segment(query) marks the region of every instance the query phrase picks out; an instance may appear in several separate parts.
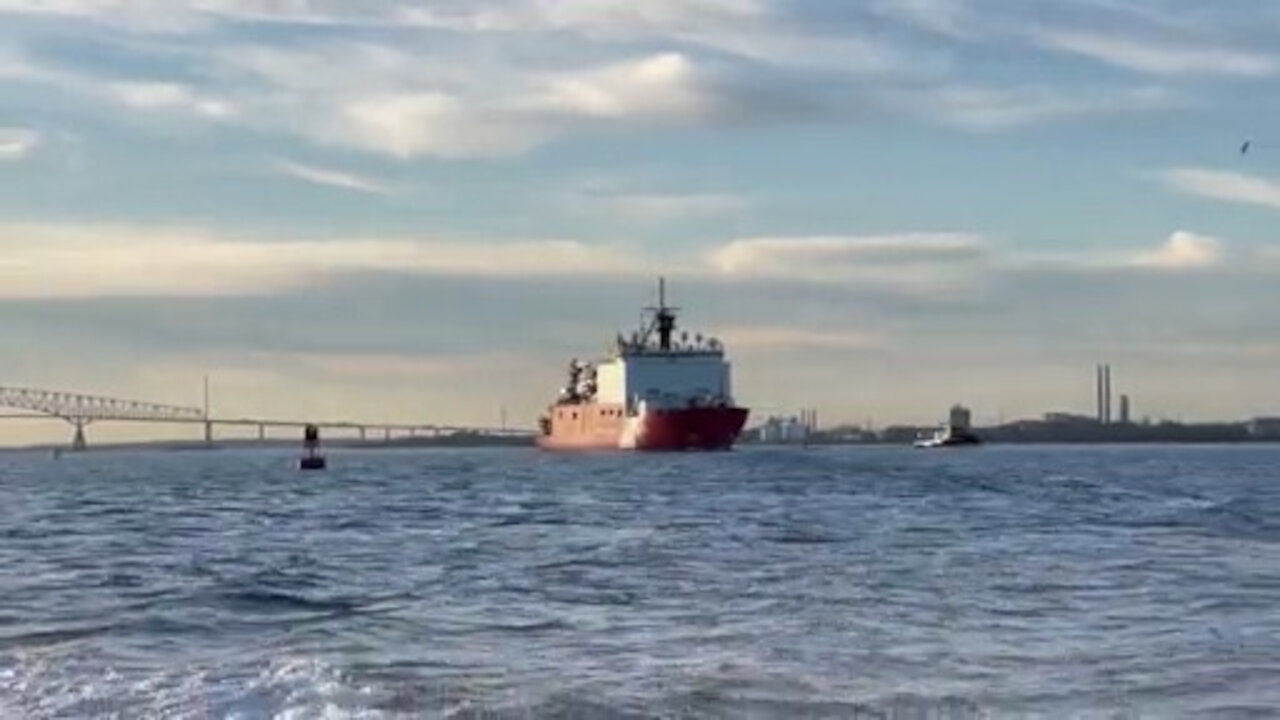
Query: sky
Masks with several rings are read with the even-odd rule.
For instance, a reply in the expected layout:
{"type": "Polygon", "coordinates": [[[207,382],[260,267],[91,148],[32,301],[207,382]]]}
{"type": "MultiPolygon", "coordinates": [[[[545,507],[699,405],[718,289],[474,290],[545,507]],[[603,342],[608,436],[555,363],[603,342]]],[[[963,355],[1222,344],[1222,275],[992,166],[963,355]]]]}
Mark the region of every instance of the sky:
{"type": "MultiPolygon", "coordinates": [[[[814,407],[822,423],[934,423],[954,401],[971,405],[979,422],[1092,409],[1094,365],[1110,362],[1115,391],[1131,394],[1135,416],[1192,420],[1280,414],[1280,329],[1275,316],[1280,284],[1280,4],[1249,0],[419,0],[0,0],[0,382],[199,406],[203,375],[211,376],[214,415],[490,424],[531,424],[562,383],[569,358],[598,356],[616,332],[633,328],[663,274],[685,328],[723,339],[733,364],[735,395],[759,417],[814,407]]],[[[68,434],[59,424],[6,422],[0,443],[68,434]]],[[[100,426],[99,437],[157,430],[100,426]]]]}

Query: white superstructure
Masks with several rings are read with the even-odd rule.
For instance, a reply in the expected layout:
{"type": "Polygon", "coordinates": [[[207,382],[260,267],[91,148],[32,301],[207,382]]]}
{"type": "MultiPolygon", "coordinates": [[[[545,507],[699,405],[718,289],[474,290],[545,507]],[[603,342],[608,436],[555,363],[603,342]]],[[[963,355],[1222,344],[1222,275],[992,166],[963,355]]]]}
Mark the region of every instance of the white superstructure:
{"type": "Polygon", "coordinates": [[[620,353],[596,366],[596,397],[598,402],[634,407],[642,400],[651,407],[715,406],[732,404],[731,368],[721,351],[709,349],[698,350],[638,351],[624,349],[620,353]]]}

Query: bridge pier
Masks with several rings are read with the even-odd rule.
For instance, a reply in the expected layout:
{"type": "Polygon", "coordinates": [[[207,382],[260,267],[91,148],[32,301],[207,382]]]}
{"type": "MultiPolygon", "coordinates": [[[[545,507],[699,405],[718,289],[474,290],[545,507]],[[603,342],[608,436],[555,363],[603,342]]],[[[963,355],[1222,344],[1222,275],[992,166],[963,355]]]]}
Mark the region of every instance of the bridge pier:
{"type": "Polygon", "coordinates": [[[204,443],[211,445],[213,442],[213,422],[206,420],[204,422],[204,443]]]}
{"type": "Polygon", "coordinates": [[[384,428],[384,440],[388,442],[392,439],[392,432],[390,428],[384,428]]]}
{"type": "Polygon", "coordinates": [[[72,444],[72,450],[78,452],[87,450],[87,440],[84,432],[84,428],[87,423],[84,419],[77,419],[72,420],[75,429],[72,444]]]}
{"type": "Polygon", "coordinates": [[[266,428],[265,424],[258,424],[258,437],[259,441],[264,441],[266,438],[266,428]]]}
{"type": "Polygon", "coordinates": [[[361,441],[367,441],[367,428],[363,426],[358,428],[359,432],[359,436],[361,441]]]}

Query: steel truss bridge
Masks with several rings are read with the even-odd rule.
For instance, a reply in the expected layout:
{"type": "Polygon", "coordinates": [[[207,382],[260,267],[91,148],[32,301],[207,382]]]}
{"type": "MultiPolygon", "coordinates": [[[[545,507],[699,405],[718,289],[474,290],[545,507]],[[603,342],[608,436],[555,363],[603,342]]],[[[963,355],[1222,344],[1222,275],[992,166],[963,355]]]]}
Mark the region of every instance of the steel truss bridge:
{"type": "Polygon", "coordinates": [[[386,441],[395,435],[434,436],[465,434],[517,437],[533,435],[530,430],[442,425],[344,421],[292,420],[256,418],[219,418],[210,416],[204,409],[33,388],[0,386],[0,407],[26,412],[0,415],[0,419],[62,419],[74,427],[72,448],[79,451],[88,448],[84,428],[93,423],[113,421],[129,422],[203,425],[205,443],[213,443],[215,427],[257,427],[259,440],[266,440],[268,428],[301,428],[312,424],[322,429],[356,431],[362,440],[367,440],[370,432],[382,434],[386,441]]]}

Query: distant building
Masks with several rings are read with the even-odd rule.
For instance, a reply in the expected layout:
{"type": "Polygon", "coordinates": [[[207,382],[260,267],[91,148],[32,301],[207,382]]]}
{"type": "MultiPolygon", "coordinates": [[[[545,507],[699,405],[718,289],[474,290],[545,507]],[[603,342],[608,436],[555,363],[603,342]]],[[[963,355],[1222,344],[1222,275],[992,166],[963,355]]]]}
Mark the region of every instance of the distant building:
{"type": "Polygon", "coordinates": [[[1248,422],[1246,427],[1249,434],[1254,437],[1276,438],[1280,438],[1280,417],[1263,417],[1256,418],[1248,422]]]}
{"type": "Polygon", "coordinates": [[[770,417],[763,422],[758,431],[760,443],[778,443],[801,442],[806,438],[808,431],[807,424],[797,417],[770,417]]]}
{"type": "Polygon", "coordinates": [[[1130,413],[1130,400],[1128,394],[1122,394],[1120,397],[1120,422],[1123,424],[1130,424],[1131,420],[1130,413]]]}

